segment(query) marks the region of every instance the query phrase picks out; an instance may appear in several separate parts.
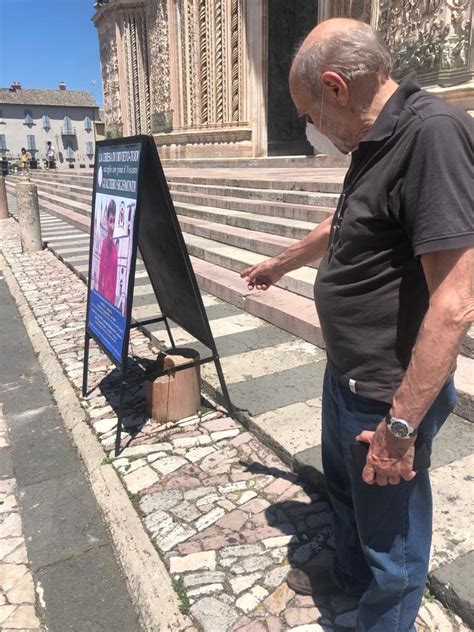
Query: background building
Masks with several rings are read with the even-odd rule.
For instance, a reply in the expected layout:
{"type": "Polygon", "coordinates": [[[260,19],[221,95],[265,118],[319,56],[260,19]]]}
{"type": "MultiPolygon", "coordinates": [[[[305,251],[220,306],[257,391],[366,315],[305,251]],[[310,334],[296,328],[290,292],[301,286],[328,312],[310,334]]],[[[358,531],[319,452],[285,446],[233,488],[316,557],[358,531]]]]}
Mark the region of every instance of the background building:
{"type": "Polygon", "coordinates": [[[330,17],[350,16],[370,22],[383,33],[394,57],[396,78],[415,68],[422,85],[474,113],[474,59],[472,53],[472,4],[470,0],[306,0],[110,0],[106,3],[97,2],[94,20],[99,35],[103,85],[106,134],[114,136],[153,132],[162,157],[252,157],[281,154],[302,154],[311,152],[305,140],[303,125],[297,118],[287,87],[288,72],[296,45],[317,22],[330,17]]]}
{"type": "Polygon", "coordinates": [[[72,165],[77,168],[82,164],[88,167],[93,163],[95,147],[95,122],[99,120],[99,109],[92,95],[87,92],[67,90],[63,81],[59,85],[58,90],[24,89],[18,81],[9,88],[0,88],[0,156],[6,156],[11,159],[17,159],[23,146],[41,165],[46,153],[46,143],[50,140],[55,148],[57,167],[72,165]]]}

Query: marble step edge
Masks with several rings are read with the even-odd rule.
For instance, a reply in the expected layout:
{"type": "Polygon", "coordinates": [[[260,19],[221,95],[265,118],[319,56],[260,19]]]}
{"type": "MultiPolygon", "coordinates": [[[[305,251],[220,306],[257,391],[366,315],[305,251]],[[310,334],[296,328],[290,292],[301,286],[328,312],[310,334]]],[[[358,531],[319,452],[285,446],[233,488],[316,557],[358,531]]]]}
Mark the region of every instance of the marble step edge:
{"type": "MultiPolygon", "coordinates": [[[[195,184],[211,184],[217,181],[223,185],[235,187],[256,188],[280,189],[285,183],[275,173],[275,179],[260,179],[256,178],[254,179],[243,177],[231,177],[212,175],[177,175],[173,173],[169,175],[169,180],[175,182],[185,182],[195,184]]],[[[326,181],[317,179],[317,174],[315,174],[315,178],[304,181],[295,180],[288,183],[290,190],[305,191],[315,193],[330,193],[339,194],[342,190],[342,182],[326,181]]]]}

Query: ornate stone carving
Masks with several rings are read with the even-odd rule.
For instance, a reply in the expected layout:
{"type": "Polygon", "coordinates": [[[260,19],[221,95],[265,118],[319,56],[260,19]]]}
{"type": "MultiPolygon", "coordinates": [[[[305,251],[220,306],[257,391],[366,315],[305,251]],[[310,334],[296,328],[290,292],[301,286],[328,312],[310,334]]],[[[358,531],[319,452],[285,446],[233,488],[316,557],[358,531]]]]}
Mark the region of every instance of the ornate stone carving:
{"type": "Polygon", "coordinates": [[[416,70],[421,77],[427,77],[447,74],[451,71],[465,68],[468,64],[469,46],[472,8],[470,0],[382,0],[380,11],[378,28],[385,36],[394,57],[395,76],[402,76],[411,70],[416,70]]]}
{"type": "Polygon", "coordinates": [[[115,36],[115,25],[109,23],[101,28],[99,32],[101,65],[104,100],[104,115],[106,132],[112,135],[118,135],[117,132],[122,129],[122,117],[120,103],[120,89],[118,67],[117,46],[115,36]]]}
{"type": "Polygon", "coordinates": [[[167,0],[155,0],[146,4],[146,25],[148,52],[148,72],[150,87],[151,109],[153,113],[169,112],[171,107],[170,66],[169,37],[168,6],[167,0]]]}

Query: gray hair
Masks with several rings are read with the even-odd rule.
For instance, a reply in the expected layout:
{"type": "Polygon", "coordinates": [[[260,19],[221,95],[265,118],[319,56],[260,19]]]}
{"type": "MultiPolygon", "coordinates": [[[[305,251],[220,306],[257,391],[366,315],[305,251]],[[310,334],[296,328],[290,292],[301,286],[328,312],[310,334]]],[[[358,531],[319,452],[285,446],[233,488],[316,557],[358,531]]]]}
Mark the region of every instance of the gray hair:
{"type": "Polygon", "coordinates": [[[295,59],[297,65],[296,70],[300,81],[315,95],[319,95],[321,91],[320,80],[321,74],[327,70],[335,72],[348,81],[364,76],[381,74],[385,77],[389,77],[392,67],[392,61],[390,53],[381,35],[367,23],[354,21],[354,26],[348,27],[335,32],[312,45],[295,59]]]}

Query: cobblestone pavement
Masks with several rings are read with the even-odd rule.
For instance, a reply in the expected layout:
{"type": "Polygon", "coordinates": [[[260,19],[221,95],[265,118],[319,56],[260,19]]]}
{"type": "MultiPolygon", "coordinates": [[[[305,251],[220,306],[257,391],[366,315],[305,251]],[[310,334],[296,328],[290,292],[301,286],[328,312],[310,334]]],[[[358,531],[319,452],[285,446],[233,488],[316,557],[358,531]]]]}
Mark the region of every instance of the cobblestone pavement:
{"type": "MultiPolygon", "coordinates": [[[[285,585],[288,569],[306,564],[323,564],[331,560],[331,511],[329,505],[301,483],[279,459],[241,426],[215,407],[202,411],[199,415],[173,424],[159,425],[146,420],[142,388],[136,385],[127,392],[125,424],[132,430],[122,434],[123,451],[116,460],[112,455],[116,417],[118,373],[93,343],[90,356],[90,393],[83,405],[100,442],[107,452],[136,507],[152,540],[163,556],[183,604],[205,632],[278,632],[282,631],[315,632],[351,629],[355,621],[357,601],[342,595],[319,599],[298,596],[285,585]]],[[[81,384],[86,288],[78,278],[49,252],[20,256],[16,224],[10,220],[1,223],[0,229],[4,254],[32,310],[73,385],[79,390],[81,384]]],[[[469,628],[434,600],[429,600],[422,607],[419,615],[431,632],[465,631],[469,628]]],[[[131,355],[146,362],[156,357],[157,351],[140,331],[131,330],[131,355]]]]}
{"type": "MultiPolygon", "coordinates": [[[[5,478],[0,477],[0,630],[7,632],[11,630],[39,631],[44,629],[36,613],[36,595],[32,574],[28,566],[28,560],[17,497],[16,482],[13,477],[5,478]]],[[[0,460],[9,445],[7,429],[0,403],[0,460]]]]}

